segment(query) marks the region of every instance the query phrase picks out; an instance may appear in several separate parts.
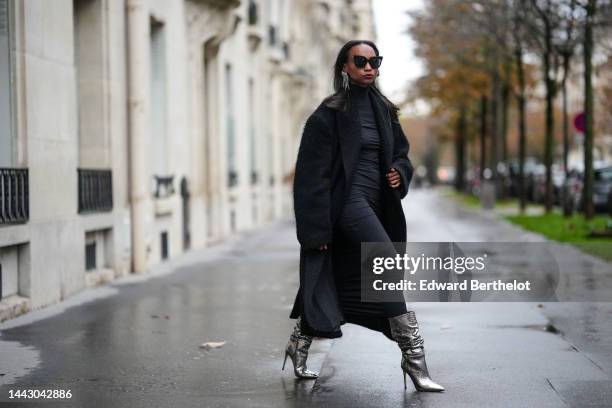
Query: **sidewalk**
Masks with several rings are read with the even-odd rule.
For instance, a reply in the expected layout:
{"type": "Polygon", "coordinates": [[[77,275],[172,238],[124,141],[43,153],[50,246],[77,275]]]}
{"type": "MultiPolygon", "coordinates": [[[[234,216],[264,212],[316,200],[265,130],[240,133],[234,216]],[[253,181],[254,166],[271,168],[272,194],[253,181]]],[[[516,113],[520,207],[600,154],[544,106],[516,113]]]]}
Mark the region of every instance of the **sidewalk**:
{"type": "MultiPolygon", "coordinates": [[[[447,407],[452,406],[522,407],[527,406],[549,407],[572,406],[608,407],[612,401],[611,360],[612,344],[609,325],[612,308],[609,303],[549,303],[539,306],[535,303],[415,303],[410,305],[417,315],[426,344],[428,366],[432,377],[447,388],[443,394],[414,393],[410,385],[407,393],[403,394],[403,382],[398,353],[393,343],[381,338],[379,334],[354,326],[345,331],[345,336],[334,344],[311,400],[324,406],[352,407],[403,406],[447,407]],[[590,343],[584,339],[585,327],[589,333],[590,343]],[[554,318],[552,327],[547,316],[554,318]]],[[[483,212],[458,205],[453,199],[443,199],[436,190],[412,190],[404,203],[408,227],[408,241],[443,241],[466,242],[488,241],[509,242],[545,242],[541,236],[528,232],[502,220],[494,212],[483,212]]],[[[572,259],[587,272],[600,271],[609,272],[609,265],[568,245],[554,244],[556,255],[572,259]]],[[[608,274],[606,280],[601,286],[608,287],[612,274],[608,274]]]]}
{"type": "MultiPolygon", "coordinates": [[[[342,339],[314,341],[308,367],[322,372],[319,380],[295,380],[289,360],[285,371],[281,371],[284,347],[294,322],[288,318],[297,286],[299,248],[292,223],[284,222],[235,238],[231,242],[175,260],[152,279],[136,278],[89,291],[77,299],[0,324],[0,406],[8,401],[8,389],[72,389],[73,399],[59,402],[41,401],[50,406],[117,407],[272,407],[298,406],[353,407],[415,406],[513,407],[608,406],[612,396],[609,315],[607,304],[571,303],[545,303],[543,308],[534,303],[411,303],[419,320],[427,352],[427,361],[433,378],[446,387],[445,393],[417,393],[410,382],[404,392],[399,348],[379,333],[347,324],[342,339]],[[207,351],[198,347],[203,343],[225,341],[223,347],[207,351]],[[546,331],[550,318],[559,333],[546,331]]],[[[524,231],[491,215],[464,208],[433,190],[412,190],[404,201],[410,241],[542,241],[541,237],[524,231]]],[[[606,264],[561,245],[557,249],[573,259],[581,270],[593,273],[606,268],[606,264]]],[[[605,289],[607,282],[604,276],[598,278],[605,289]]]]}

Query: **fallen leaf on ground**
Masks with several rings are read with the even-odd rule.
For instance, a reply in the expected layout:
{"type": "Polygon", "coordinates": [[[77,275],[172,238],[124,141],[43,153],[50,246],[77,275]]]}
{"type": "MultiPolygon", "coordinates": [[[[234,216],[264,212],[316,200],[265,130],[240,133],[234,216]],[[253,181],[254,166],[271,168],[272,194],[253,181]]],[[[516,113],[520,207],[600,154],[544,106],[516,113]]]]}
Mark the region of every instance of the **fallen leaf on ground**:
{"type": "Polygon", "coordinates": [[[224,344],[225,346],[226,341],[222,341],[220,342],[208,342],[202,343],[199,347],[202,349],[209,350],[217,348],[221,348],[224,344]]]}

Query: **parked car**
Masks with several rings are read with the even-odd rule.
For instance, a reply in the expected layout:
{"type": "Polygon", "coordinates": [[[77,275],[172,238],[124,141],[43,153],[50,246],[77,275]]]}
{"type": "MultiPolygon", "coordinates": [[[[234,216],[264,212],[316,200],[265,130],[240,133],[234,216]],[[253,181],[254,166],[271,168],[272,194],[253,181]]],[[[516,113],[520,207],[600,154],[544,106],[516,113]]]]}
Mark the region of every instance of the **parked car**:
{"type": "MultiPolygon", "coordinates": [[[[607,165],[594,169],[593,198],[594,209],[599,212],[606,212],[610,210],[612,206],[612,165],[607,165]]],[[[570,175],[568,180],[570,187],[570,191],[574,192],[576,208],[583,210],[582,203],[583,181],[584,174],[580,171],[574,170],[570,175]]]]}
{"type": "MultiPolygon", "coordinates": [[[[544,166],[538,162],[534,157],[526,157],[524,165],[524,171],[526,195],[528,201],[536,201],[542,194],[542,192],[537,190],[540,182],[544,173],[544,166]]],[[[508,164],[508,177],[510,178],[509,185],[510,196],[515,197],[519,197],[519,166],[518,159],[511,159],[508,164]]]]}
{"type": "MultiPolygon", "coordinates": [[[[534,176],[534,183],[533,190],[534,188],[533,201],[539,203],[545,203],[546,195],[546,168],[544,164],[538,164],[533,172],[534,176]]],[[[561,198],[562,190],[565,178],[565,173],[561,165],[553,164],[551,168],[552,200],[552,205],[561,205],[561,198]]]]}
{"type": "Polygon", "coordinates": [[[468,191],[477,196],[479,195],[480,187],[480,166],[473,166],[466,171],[466,187],[468,191]]]}
{"type": "Polygon", "coordinates": [[[562,205],[562,196],[563,188],[566,176],[565,177],[565,172],[562,165],[554,163],[552,167],[552,185],[553,201],[553,205],[562,205]]]}
{"type": "Polygon", "coordinates": [[[581,171],[577,169],[573,169],[569,171],[567,183],[569,193],[573,200],[571,209],[580,209],[580,202],[581,194],[583,183],[583,175],[581,171]]]}
{"type": "Polygon", "coordinates": [[[612,203],[612,165],[594,170],[593,199],[593,203],[596,210],[605,212],[609,210],[612,203]]]}
{"type": "Polygon", "coordinates": [[[529,190],[529,200],[538,203],[544,203],[545,199],[545,190],[546,168],[543,164],[539,163],[534,166],[532,171],[527,175],[529,190]]]}

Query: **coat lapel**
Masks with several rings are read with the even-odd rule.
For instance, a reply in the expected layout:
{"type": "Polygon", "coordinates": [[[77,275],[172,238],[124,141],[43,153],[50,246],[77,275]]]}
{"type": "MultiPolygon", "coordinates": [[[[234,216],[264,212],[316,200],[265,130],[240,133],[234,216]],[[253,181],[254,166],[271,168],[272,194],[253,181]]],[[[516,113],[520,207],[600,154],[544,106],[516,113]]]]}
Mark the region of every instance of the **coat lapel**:
{"type": "Polygon", "coordinates": [[[353,106],[348,113],[340,110],[336,111],[338,131],[338,135],[345,176],[346,186],[350,186],[354,170],[358,160],[361,147],[361,127],[356,109],[353,106]]]}
{"type": "Polygon", "coordinates": [[[391,119],[387,108],[379,97],[373,97],[372,102],[373,110],[380,136],[382,153],[381,154],[381,167],[383,171],[387,171],[391,166],[393,154],[393,131],[391,125],[391,119]]]}

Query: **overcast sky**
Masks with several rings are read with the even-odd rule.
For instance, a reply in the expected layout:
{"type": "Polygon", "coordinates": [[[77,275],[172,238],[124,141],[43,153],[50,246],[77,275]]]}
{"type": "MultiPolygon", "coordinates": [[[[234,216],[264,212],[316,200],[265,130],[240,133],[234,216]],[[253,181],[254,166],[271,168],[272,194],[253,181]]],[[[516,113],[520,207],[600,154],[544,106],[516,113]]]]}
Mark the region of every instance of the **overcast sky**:
{"type": "Polygon", "coordinates": [[[380,72],[379,83],[384,93],[395,102],[401,101],[407,81],[411,80],[421,75],[422,71],[422,64],[413,56],[414,43],[407,33],[402,33],[408,26],[410,19],[405,12],[409,10],[423,8],[423,0],[373,0],[374,15],[377,35],[377,44],[380,54],[384,57],[380,72]]]}

